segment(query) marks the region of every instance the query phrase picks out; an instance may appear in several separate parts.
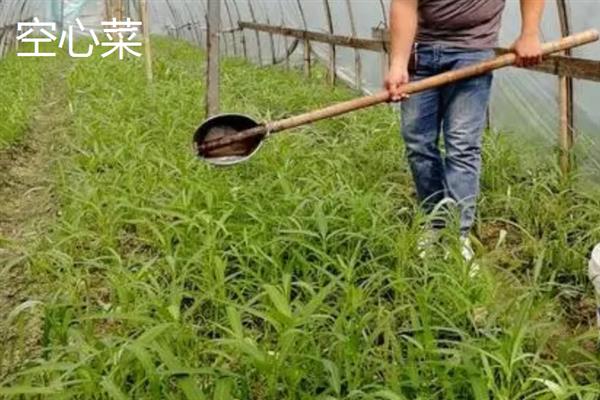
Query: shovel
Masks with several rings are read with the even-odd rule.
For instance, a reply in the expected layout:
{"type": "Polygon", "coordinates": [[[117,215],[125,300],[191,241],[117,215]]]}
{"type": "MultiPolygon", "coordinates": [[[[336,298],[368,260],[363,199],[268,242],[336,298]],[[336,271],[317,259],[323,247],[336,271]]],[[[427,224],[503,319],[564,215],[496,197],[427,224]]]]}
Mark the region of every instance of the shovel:
{"type": "MultiPolygon", "coordinates": [[[[199,127],[194,136],[194,146],[199,158],[211,164],[219,166],[226,166],[240,163],[249,159],[259,150],[263,142],[269,135],[286,130],[390,101],[389,91],[385,90],[375,94],[336,104],[320,109],[284,119],[260,124],[248,116],[237,114],[221,114],[208,119],[199,127]]],[[[409,83],[403,86],[402,92],[410,95],[468,78],[485,74],[497,69],[513,65],[518,57],[512,52],[495,57],[489,60],[460,69],[450,71],[425,79],[409,83]]],[[[549,42],[542,45],[542,52],[545,56],[599,40],[599,34],[597,30],[589,30],[584,32],[563,38],[554,42],[549,42]]]]}

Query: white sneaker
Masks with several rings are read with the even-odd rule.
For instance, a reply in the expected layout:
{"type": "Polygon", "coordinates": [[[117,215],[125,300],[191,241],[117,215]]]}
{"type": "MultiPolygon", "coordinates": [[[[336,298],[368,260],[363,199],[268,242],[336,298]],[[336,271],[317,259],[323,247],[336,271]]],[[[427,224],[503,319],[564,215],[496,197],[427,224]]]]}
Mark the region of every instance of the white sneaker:
{"type": "Polygon", "coordinates": [[[419,239],[417,243],[417,248],[419,252],[419,257],[422,259],[426,258],[432,247],[436,244],[439,239],[439,234],[438,230],[432,228],[424,231],[419,239]]]}
{"type": "Polygon", "coordinates": [[[467,237],[461,237],[460,242],[461,240],[461,253],[464,259],[469,266],[469,277],[473,278],[479,275],[480,270],[480,266],[474,261],[475,257],[475,253],[471,245],[470,239],[467,237]]]}

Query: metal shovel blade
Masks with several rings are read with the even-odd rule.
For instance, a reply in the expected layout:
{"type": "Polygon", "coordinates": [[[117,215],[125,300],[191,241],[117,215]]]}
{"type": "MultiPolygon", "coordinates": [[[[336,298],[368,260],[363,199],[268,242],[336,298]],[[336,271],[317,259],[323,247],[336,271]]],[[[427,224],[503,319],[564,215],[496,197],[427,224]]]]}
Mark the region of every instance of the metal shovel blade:
{"type": "Polygon", "coordinates": [[[203,122],[195,133],[193,138],[195,150],[199,158],[213,165],[220,166],[231,166],[245,161],[254,155],[259,149],[263,141],[263,137],[255,137],[233,143],[229,145],[210,150],[202,150],[200,146],[204,143],[219,139],[225,136],[253,128],[259,125],[256,121],[247,116],[239,114],[221,114],[212,117],[203,122]]]}

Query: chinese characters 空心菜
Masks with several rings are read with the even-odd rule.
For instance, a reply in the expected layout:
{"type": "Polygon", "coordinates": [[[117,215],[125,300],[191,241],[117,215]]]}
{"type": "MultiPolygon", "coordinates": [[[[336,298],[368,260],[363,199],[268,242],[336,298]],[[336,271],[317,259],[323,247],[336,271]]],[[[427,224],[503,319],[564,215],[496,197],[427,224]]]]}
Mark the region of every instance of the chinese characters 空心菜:
{"type": "MultiPolygon", "coordinates": [[[[126,52],[136,57],[141,57],[141,53],[133,49],[144,45],[140,42],[135,40],[143,22],[133,21],[129,18],[124,21],[117,21],[115,17],[110,21],[101,23],[106,40],[101,43],[94,29],[86,29],[78,17],[76,23],[81,35],[88,35],[94,43],[88,45],[87,51],[78,53],[74,47],[75,32],[72,24],[68,29],[63,31],[60,37],[58,47],[62,49],[68,41],[68,52],[71,57],[78,58],[86,58],[92,55],[96,46],[107,48],[108,50],[102,53],[101,57],[105,58],[114,53],[118,54],[120,60],[124,59],[126,52]]],[[[23,43],[33,43],[33,49],[29,52],[17,52],[18,57],[54,57],[57,53],[41,51],[41,44],[57,41],[58,37],[52,33],[57,31],[56,22],[41,22],[37,17],[29,22],[20,22],[17,26],[18,35],[17,40],[23,43]]]]}

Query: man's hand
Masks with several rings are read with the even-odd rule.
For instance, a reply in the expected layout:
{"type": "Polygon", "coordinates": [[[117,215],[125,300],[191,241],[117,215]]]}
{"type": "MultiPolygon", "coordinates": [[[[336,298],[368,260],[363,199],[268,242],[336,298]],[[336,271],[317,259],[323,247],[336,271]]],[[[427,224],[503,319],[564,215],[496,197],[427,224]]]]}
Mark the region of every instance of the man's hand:
{"type": "Polygon", "coordinates": [[[409,82],[408,64],[417,29],[418,15],[418,0],[393,0],[391,4],[390,13],[390,69],[385,78],[385,87],[388,92],[390,97],[390,101],[400,101],[408,97],[400,88],[409,82]]]}
{"type": "Polygon", "coordinates": [[[516,54],[517,55],[516,66],[521,67],[528,67],[533,66],[542,62],[542,48],[540,39],[538,34],[522,34],[517,40],[512,47],[516,54]]]}
{"type": "Polygon", "coordinates": [[[535,65],[542,61],[542,48],[540,38],[539,30],[546,0],[520,0],[522,20],[521,34],[512,47],[517,56],[516,65],[520,67],[527,67],[535,65]]]}
{"type": "Polygon", "coordinates": [[[392,65],[385,79],[385,88],[389,93],[391,101],[396,102],[401,101],[409,97],[407,94],[402,92],[402,87],[409,82],[410,79],[407,67],[400,65],[392,65]]]}

